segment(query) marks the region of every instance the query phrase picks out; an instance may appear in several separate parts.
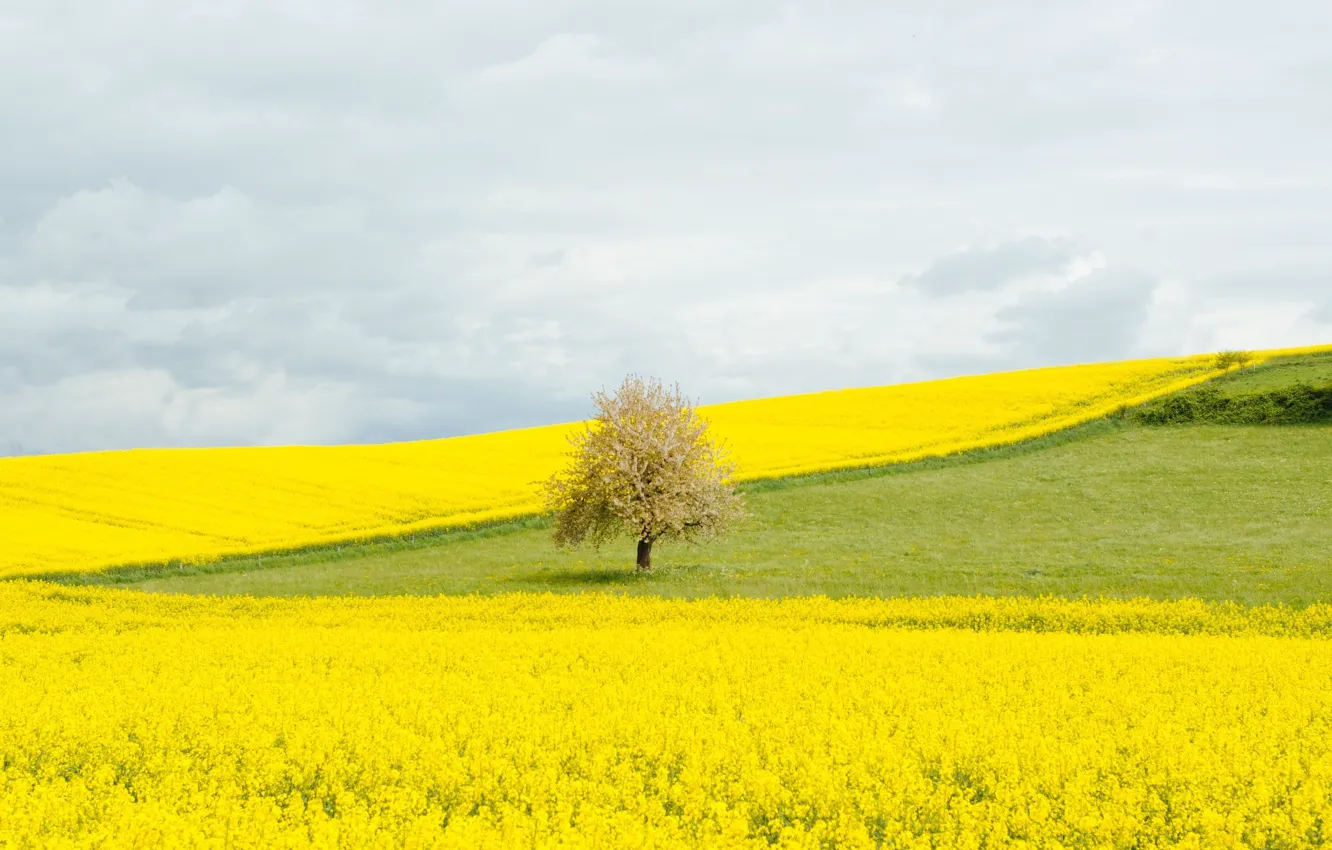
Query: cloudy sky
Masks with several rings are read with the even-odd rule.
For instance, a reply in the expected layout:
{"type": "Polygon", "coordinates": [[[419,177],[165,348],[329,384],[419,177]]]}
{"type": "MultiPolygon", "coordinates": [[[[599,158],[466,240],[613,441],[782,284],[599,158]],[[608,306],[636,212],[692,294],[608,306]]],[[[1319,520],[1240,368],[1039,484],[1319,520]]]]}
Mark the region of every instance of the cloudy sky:
{"type": "Polygon", "coordinates": [[[702,403],[1040,365],[1246,347],[1332,342],[1332,50],[1332,3],[1018,2],[823,3],[705,2],[318,0],[0,0],[0,455],[146,446],[355,442],[432,437],[581,418],[590,392],[635,371],[677,380],[702,403]]]}

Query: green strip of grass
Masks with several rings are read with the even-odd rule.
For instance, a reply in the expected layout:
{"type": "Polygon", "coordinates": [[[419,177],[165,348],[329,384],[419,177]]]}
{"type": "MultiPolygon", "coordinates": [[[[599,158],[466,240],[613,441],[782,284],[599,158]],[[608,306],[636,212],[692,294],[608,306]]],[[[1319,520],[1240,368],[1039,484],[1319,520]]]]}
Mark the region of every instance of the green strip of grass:
{"type": "Polygon", "coordinates": [[[693,548],[661,545],[654,573],[635,574],[630,543],[597,551],[558,551],[542,528],[469,539],[443,538],[428,546],[365,549],[338,559],[253,570],[237,569],[150,578],[127,586],[155,592],[270,595],[405,594],[604,591],[671,596],[800,596],[997,595],[1186,598],[1297,605],[1332,599],[1332,425],[1291,428],[1202,426],[1163,429],[1128,425],[1032,453],[852,481],[839,480],[753,493],[748,500],[753,519],[728,538],[693,548]]]}
{"type": "MultiPolygon", "coordinates": [[[[325,544],[244,556],[231,557],[200,563],[178,561],[120,566],[96,572],[51,573],[33,577],[53,583],[78,586],[127,585],[158,578],[175,578],[197,575],[210,575],[322,564],[348,559],[431,548],[446,542],[463,543],[526,531],[550,528],[551,520],[545,516],[531,516],[464,527],[422,531],[403,536],[385,536],[339,544],[325,544]]],[[[26,577],[18,576],[3,580],[21,580],[26,577]]]]}
{"type": "MultiPolygon", "coordinates": [[[[465,527],[418,532],[405,536],[389,536],[340,544],[329,544],[221,559],[202,563],[172,562],[126,565],[93,573],[79,572],[43,574],[40,579],[67,585],[133,585],[152,579],[236,573],[319,564],[485,539],[501,535],[550,528],[551,520],[545,516],[532,516],[465,527]]],[[[884,466],[864,467],[746,482],[737,488],[748,495],[803,487],[852,482],[887,476],[951,468],[1029,454],[1094,435],[1112,432],[1126,426],[1122,413],[1114,416],[1086,423],[1048,435],[1010,444],[884,466]]]]}

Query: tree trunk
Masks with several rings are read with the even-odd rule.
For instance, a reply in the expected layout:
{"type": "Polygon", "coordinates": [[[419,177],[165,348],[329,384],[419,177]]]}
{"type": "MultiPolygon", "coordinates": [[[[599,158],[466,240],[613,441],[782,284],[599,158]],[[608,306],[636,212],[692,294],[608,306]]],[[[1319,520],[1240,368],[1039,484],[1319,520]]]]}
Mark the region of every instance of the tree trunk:
{"type": "Polygon", "coordinates": [[[637,550],[637,571],[651,571],[651,558],[652,540],[639,540],[637,550]]]}

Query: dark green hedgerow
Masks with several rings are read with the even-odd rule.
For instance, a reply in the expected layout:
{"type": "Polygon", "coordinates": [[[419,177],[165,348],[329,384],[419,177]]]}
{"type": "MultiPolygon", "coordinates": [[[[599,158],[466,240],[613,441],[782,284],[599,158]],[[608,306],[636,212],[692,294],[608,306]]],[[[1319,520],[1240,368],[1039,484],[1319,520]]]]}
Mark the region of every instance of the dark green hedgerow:
{"type": "Polygon", "coordinates": [[[1225,395],[1209,385],[1171,396],[1132,412],[1131,416],[1135,421],[1148,425],[1165,425],[1201,423],[1237,425],[1298,425],[1332,421],[1332,385],[1322,386],[1298,383],[1289,387],[1265,392],[1240,395],[1225,395]]]}

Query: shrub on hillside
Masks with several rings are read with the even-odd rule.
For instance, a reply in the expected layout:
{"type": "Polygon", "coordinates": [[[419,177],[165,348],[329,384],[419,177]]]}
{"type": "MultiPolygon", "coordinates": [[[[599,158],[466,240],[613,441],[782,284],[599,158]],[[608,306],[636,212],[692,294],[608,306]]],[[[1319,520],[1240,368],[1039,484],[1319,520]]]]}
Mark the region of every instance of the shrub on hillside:
{"type": "Polygon", "coordinates": [[[1284,425],[1307,424],[1332,420],[1332,386],[1314,386],[1300,382],[1290,387],[1267,392],[1227,397],[1211,387],[1204,387],[1170,397],[1135,412],[1132,417],[1143,424],[1158,425],[1200,423],[1243,425],[1284,425]]]}
{"type": "Polygon", "coordinates": [[[1235,350],[1225,350],[1215,354],[1214,365],[1216,369],[1227,371],[1233,367],[1243,368],[1255,360],[1255,356],[1251,351],[1235,350]]]}

